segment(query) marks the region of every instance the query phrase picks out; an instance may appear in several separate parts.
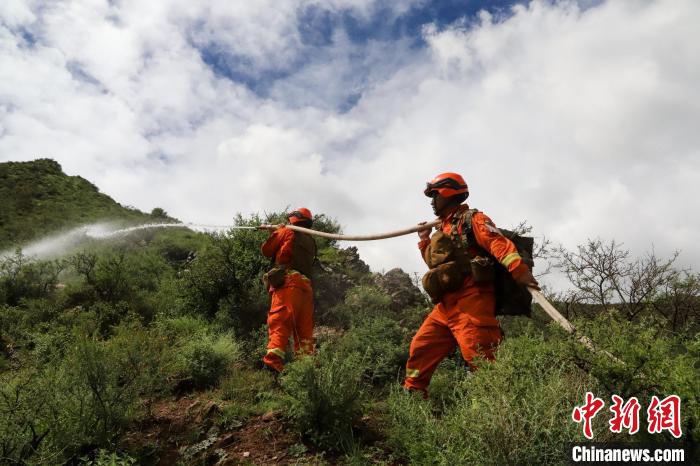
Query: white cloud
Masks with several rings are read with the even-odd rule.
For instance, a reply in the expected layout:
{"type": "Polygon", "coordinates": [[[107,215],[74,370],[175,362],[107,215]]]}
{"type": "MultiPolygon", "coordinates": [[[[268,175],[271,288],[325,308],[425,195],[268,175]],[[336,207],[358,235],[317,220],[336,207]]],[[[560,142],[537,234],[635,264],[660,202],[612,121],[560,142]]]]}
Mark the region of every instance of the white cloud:
{"type": "Polygon", "coordinates": [[[4,0],[0,5],[0,17],[6,25],[12,28],[33,22],[35,20],[35,16],[32,11],[32,2],[28,2],[25,0],[4,0]]]}
{"type": "MultiPolygon", "coordinates": [[[[574,3],[532,2],[501,22],[483,13],[477,21],[459,21],[447,28],[424,27],[425,49],[411,48],[408,41],[354,43],[338,29],[327,46],[304,44],[299,35],[296,11],[315,5],[334,12],[349,9],[368,22],[377,11],[379,2],[190,2],[182,0],[151,2],[84,1],[39,3],[3,2],[0,17],[0,160],[26,160],[41,156],[55,157],[69,173],[85,176],[118,201],[148,210],[157,205],[185,221],[227,224],[236,212],[272,211],[301,204],[336,217],[349,233],[372,233],[400,228],[433,217],[422,191],[424,182],[441,171],[463,172],[471,188],[471,204],[488,212],[499,225],[509,226],[527,218],[537,233],[572,246],[590,237],[617,238],[639,254],[653,244],[661,255],[682,248],[681,260],[688,265],[700,260],[694,241],[700,234],[700,221],[692,213],[700,210],[700,135],[696,128],[700,115],[700,42],[696,28],[700,15],[700,4],[694,1],[610,2],[581,11],[574,3]],[[212,42],[231,56],[247,60],[249,76],[268,76],[269,70],[285,70],[262,96],[213,72],[201,59],[197,46],[212,42]],[[345,114],[338,109],[351,93],[360,100],[345,114]],[[37,40],[32,46],[17,28],[26,28],[37,40]]],[[[413,236],[359,245],[362,256],[377,270],[400,266],[413,271],[423,270],[413,236]]],[[[396,3],[394,14],[406,9],[411,2],[396,3]]]]}

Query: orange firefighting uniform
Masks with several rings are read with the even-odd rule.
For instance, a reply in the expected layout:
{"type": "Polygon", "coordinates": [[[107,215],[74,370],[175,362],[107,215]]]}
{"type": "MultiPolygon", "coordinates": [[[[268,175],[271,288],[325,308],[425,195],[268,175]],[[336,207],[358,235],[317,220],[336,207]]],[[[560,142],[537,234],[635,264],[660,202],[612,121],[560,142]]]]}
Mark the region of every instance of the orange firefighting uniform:
{"type": "MultiPolygon", "coordinates": [[[[404,386],[409,389],[423,391],[427,397],[427,388],[433,373],[441,360],[453,352],[456,346],[459,346],[462,356],[468,364],[479,354],[490,360],[494,359],[493,353],[501,339],[501,332],[498,321],[495,316],[495,291],[493,282],[475,284],[470,273],[465,279],[463,284],[459,290],[447,293],[426,318],[411,342],[404,386]]],[[[523,262],[514,244],[500,233],[488,216],[479,211],[472,216],[472,227],[477,244],[492,255],[516,277],[529,270],[527,265],[523,262]]],[[[443,219],[441,227],[444,233],[450,234],[453,216],[468,209],[468,205],[464,204],[443,219]]],[[[422,253],[429,244],[430,240],[423,240],[418,243],[422,253]]],[[[460,235],[463,227],[461,221],[458,225],[460,235]]],[[[474,248],[471,253],[478,253],[474,248]]]]}
{"type": "MultiPolygon", "coordinates": [[[[279,372],[283,370],[286,350],[290,335],[294,338],[294,352],[312,353],[314,348],[313,331],[314,324],[313,317],[313,293],[310,279],[295,269],[288,269],[282,286],[277,288],[270,286],[271,304],[267,319],[268,329],[268,341],[267,352],[262,361],[269,367],[279,372]]],[[[292,261],[292,256],[295,234],[293,230],[282,227],[273,232],[261,247],[264,256],[274,258],[276,264],[289,266],[292,261]]]]}

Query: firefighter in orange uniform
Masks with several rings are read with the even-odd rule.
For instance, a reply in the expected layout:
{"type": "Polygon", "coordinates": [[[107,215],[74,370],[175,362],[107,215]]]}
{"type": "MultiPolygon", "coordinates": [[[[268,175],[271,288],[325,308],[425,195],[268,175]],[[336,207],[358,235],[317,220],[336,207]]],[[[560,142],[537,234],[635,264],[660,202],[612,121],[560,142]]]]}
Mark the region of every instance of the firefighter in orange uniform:
{"type": "MultiPolygon", "coordinates": [[[[283,369],[286,350],[290,335],[294,337],[294,351],[309,354],[314,352],[313,326],[313,293],[310,276],[313,262],[316,256],[316,245],[314,240],[309,234],[292,230],[282,225],[271,227],[271,234],[261,248],[263,255],[272,259],[275,267],[268,273],[268,290],[271,295],[271,304],[267,319],[269,340],[266,355],[262,358],[266,367],[280,373],[283,369]]],[[[292,225],[310,228],[313,220],[310,210],[302,207],[289,214],[288,219],[292,225]]]]}
{"type": "MultiPolygon", "coordinates": [[[[455,291],[445,292],[425,320],[411,342],[404,387],[410,390],[421,391],[427,398],[427,387],[438,364],[458,346],[464,359],[473,369],[472,360],[480,354],[489,360],[494,360],[494,350],[500,342],[502,333],[495,315],[495,289],[492,281],[476,282],[471,272],[464,272],[465,278],[459,280],[455,291]]],[[[457,173],[443,173],[428,182],[424,194],[432,199],[433,212],[442,219],[441,232],[451,236],[453,228],[457,228],[457,237],[472,237],[472,243],[465,250],[473,257],[487,253],[500,262],[512,275],[517,283],[540,289],[528,266],[523,262],[514,244],[500,233],[488,216],[481,212],[471,211],[471,232],[467,230],[469,222],[465,221],[469,207],[464,202],[468,196],[468,188],[463,178],[457,173]]],[[[423,230],[418,233],[420,238],[419,247],[423,254],[431,245],[430,230],[423,230]]]]}

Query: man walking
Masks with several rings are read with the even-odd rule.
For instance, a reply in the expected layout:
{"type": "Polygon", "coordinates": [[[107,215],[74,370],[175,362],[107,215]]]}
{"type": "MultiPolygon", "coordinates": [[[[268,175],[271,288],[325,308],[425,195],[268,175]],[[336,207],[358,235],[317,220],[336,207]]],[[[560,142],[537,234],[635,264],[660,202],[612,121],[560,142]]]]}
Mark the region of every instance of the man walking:
{"type": "Polygon", "coordinates": [[[539,289],[537,281],[511,241],[501,234],[489,217],[480,211],[471,210],[465,202],[469,193],[464,179],[457,173],[443,173],[428,182],[424,194],[430,198],[434,213],[442,220],[440,231],[431,237],[429,229],[418,232],[420,238],[419,247],[431,270],[424,279],[424,285],[436,304],[412,340],[406,370],[405,388],[422,392],[426,396],[431,377],[439,363],[459,346],[462,356],[471,368],[473,359],[480,354],[490,361],[494,359],[494,350],[500,342],[502,333],[495,315],[495,289],[493,280],[492,257],[509,271],[517,283],[539,289]]]}
{"type": "MultiPolygon", "coordinates": [[[[294,351],[309,354],[314,351],[313,329],[314,325],[313,314],[313,293],[311,282],[312,265],[316,255],[316,245],[314,239],[308,234],[292,230],[282,225],[271,227],[270,235],[261,248],[263,255],[272,259],[274,266],[265,276],[271,298],[271,304],[267,319],[269,340],[266,355],[262,358],[266,368],[279,372],[283,370],[287,345],[290,335],[294,338],[294,351]]],[[[302,207],[289,214],[288,219],[292,225],[311,228],[313,220],[309,209],[302,207]]]]}

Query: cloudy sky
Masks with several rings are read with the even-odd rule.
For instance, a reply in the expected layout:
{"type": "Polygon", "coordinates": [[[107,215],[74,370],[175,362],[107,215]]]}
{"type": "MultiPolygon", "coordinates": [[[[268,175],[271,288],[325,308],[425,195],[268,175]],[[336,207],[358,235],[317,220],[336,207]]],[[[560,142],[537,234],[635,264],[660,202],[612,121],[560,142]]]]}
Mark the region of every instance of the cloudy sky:
{"type": "MultiPolygon", "coordinates": [[[[700,2],[693,0],[546,1],[404,0],[207,0],[1,0],[0,5],[0,162],[49,157],[59,161],[68,174],[84,176],[120,203],[148,211],[157,205],[184,221],[228,225],[235,213],[267,212],[303,205],[336,218],[348,233],[367,234],[402,228],[433,217],[422,190],[426,181],[442,171],[462,172],[471,189],[470,202],[506,228],[527,219],[536,233],[571,247],[590,238],[617,239],[638,255],[652,247],[663,256],[679,248],[683,266],[700,262],[700,79],[700,2]]],[[[363,258],[377,271],[399,266],[411,271],[423,270],[413,236],[358,245],[363,258]]]]}

